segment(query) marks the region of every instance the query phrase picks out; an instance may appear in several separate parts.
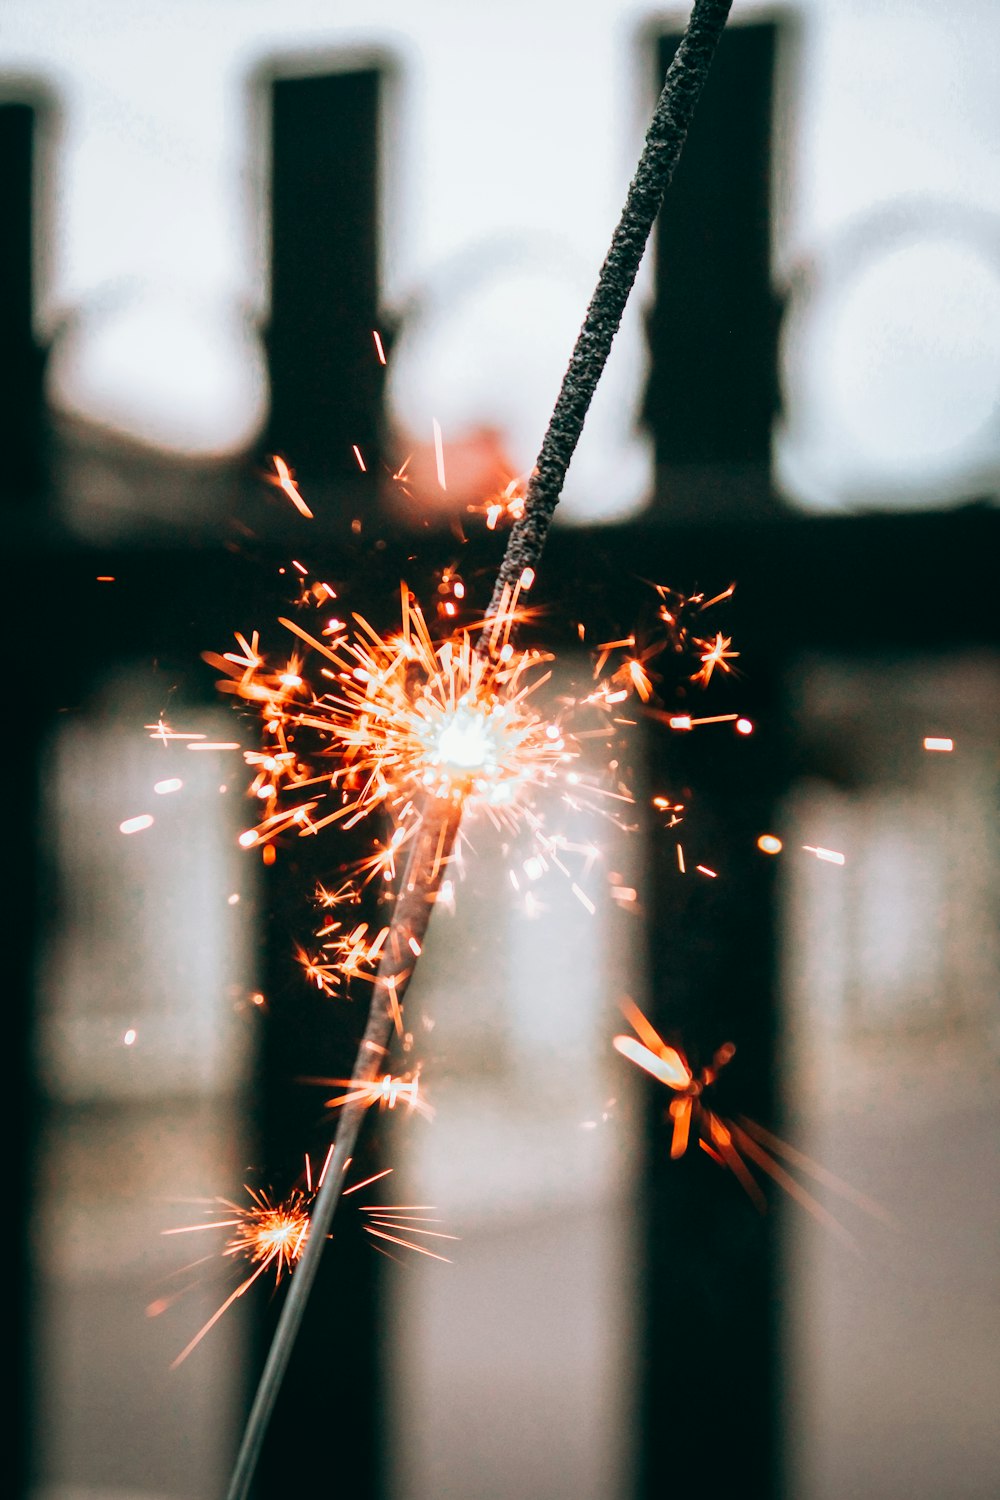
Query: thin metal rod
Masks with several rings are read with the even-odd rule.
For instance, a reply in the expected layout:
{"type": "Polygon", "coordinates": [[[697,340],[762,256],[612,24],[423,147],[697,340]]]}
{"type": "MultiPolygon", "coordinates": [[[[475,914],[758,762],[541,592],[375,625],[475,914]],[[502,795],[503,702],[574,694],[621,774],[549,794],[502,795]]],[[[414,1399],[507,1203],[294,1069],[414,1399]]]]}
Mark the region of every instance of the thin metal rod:
{"type": "Polygon", "coordinates": [[[686,30],[668,70],[625,203],[575,345],[526,491],[524,511],[510,533],[487,614],[492,617],[500,608],[506,590],[513,590],[526,568],[537,569],[544,543],[586,416],[637,275],[652,227],[680,156],[697,103],[731,8],[732,0],[695,0],[686,30]]]}
{"type": "MultiPolygon", "coordinates": [[[[454,846],[461,817],[460,804],[434,802],[425,811],[422,826],[414,842],[393,911],[389,935],[375,978],[366,1027],[361,1039],[351,1081],[352,1087],[372,1082],[384,1067],[400,1005],[417,963],[411,939],[419,950],[426,932],[438,887],[454,846]]],[[[268,1425],[283,1381],[338,1203],[342,1195],[345,1176],[368,1105],[354,1099],[341,1107],[332,1154],[310,1214],[309,1236],[289,1284],[236,1459],[226,1500],[246,1500],[268,1425]]]]}

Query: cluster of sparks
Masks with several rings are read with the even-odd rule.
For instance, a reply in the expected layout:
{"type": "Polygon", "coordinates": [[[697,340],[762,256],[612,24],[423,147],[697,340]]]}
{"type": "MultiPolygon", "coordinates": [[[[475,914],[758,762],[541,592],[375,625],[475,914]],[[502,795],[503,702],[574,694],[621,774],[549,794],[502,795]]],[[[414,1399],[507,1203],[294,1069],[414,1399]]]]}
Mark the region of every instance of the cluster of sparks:
{"type": "MultiPolygon", "coordinates": [[[[375,981],[385,954],[402,939],[390,923],[362,919],[358,906],[372,881],[380,898],[392,896],[403,854],[442,867],[452,853],[441,830],[448,824],[460,840],[473,819],[484,818],[511,843],[527,832],[532,851],[510,878],[515,890],[553,865],[573,879],[572,889],[590,911],[596,909],[566,863],[575,854],[589,871],[601,852],[551,832],[538,804],[544,791],[570,806],[633,802],[613,750],[640,714],[681,732],[706,724],[732,723],[738,735],[752,733],[753,723],[734,713],[698,717],[669,705],[678,688],[708,687],[714,677],[734,674],[738,657],[730,637],[705,627],[706,613],[731,598],[734,585],[708,598],[651,584],[645,626],[591,648],[592,677],[574,697],[559,696],[555,714],[544,711],[551,655],[515,644],[515,630],[531,616],[523,601],[535,578],[529,568],[489,620],[465,618],[465,587],[455,566],[442,570],[433,626],[405,584],[401,586],[399,628],[382,635],[360,614],[339,618],[337,591],[296,561],[301,590],[295,602],[318,616],[312,630],[290,617],[278,622],[294,639],[281,658],[264,652],[258,631],[236,634],[234,649],[203,654],[221,675],[220,690],[253,709],[262,730],[259,747],[244,753],[258,815],[239,840],[270,863],[284,838],[313,836],[330,827],[370,829],[370,851],[313,892],[320,919],[311,944],[296,944],[295,955],[307,983],[332,999],[375,981]],[[583,774],[581,741],[597,738],[610,747],[605,774],[583,774]]],[[[679,1050],[666,1044],[635,1005],[627,1005],[634,1035],[613,1038],[617,1051],[669,1089],[670,1156],[683,1157],[693,1142],[736,1176],[755,1203],[764,1202],[750,1163],[839,1230],[839,1226],[777,1159],[781,1158],[856,1201],[860,1196],[751,1121],[725,1119],[708,1103],[716,1078],[736,1050],[727,1041],[697,1073],[679,1050]]],[[[307,1242],[317,1189],[307,1156],[305,1180],[281,1200],[249,1187],[247,1203],[215,1200],[205,1221],[170,1232],[229,1231],[220,1253],[248,1272],[177,1358],[182,1361],[233,1303],[268,1272],[276,1285],[292,1272],[307,1242]]],[[[359,1082],[348,1078],[304,1080],[340,1090],[325,1102],[332,1112],[348,1104],[431,1114],[417,1070],[359,1082]]],[[[429,1226],[425,1208],[361,1208],[371,1238],[444,1260],[420,1238],[455,1238],[429,1226]]],[[[480,509],[489,531],[524,514],[524,489],[515,480],[480,509]]],[[[286,462],[276,456],[274,481],[305,519],[313,517],[286,462]]],[[[203,737],[172,730],[163,720],[147,727],[155,739],[185,741],[187,749],[221,748],[203,737]]],[[[656,795],[651,804],[668,829],[684,820],[685,804],[668,795],[656,795]]],[[[618,903],[636,902],[637,890],[612,873],[609,894],[618,903]]],[[[757,841],[762,853],[777,854],[783,842],[769,833],[757,841]]],[[[438,879],[435,899],[451,904],[454,884],[438,879]]],[[[843,864],[842,853],[806,845],[817,858],[843,864]]],[[[153,823],[149,815],[121,826],[128,833],[153,823]]],[[[403,1035],[402,1017],[389,981],[397,1033],[403,1035]]],[[[412,932],[405,936],[415,963],[421,943],[412,932]]],[[[951,741],[926,740],[927,749],[951,749],[951,741]]],[[[713,879],[717,872],[699,863],[697,871],[713,879]]],[[[688,868],[678,842],[678,870],[688,868]]]]}
{"type": "MultiPolygon", "coordinates": [[[[227,1234],[218,1255],[250,1268],[173,1361],[173,1369],[180,1365],[233,1305],[268,1272],[277,1287],[301,1259],[310,1233],[312,1208],[332,1156],[332,1147],[315,1182],[310,1158],[306,1156],[304,1178],[281,1199],[275,1201],[267,1190],[245,1186],[246,1200],[241,1203],[220,1197],[206,1204],[204,1216],[199,1222],[164,1231],[166,1235],[227,1234]]],[[[427,1240],[454,1241],[457,1237],[438,1228],[440,1221],[431,1205],[358,1204],[363,1227],[377,1249],[391,1256],[386,1244],[442,1262],[449,1259],[423,1242],[427,1240]]],[[[344,1189],[344,1198],[365,1190],[393,1171],[390,1167],[344,1189]]],[[[163,1311],[167,1303],[161,1299],[146,1309],[151,1316],[163,1311]]]]}
{"type": "MultiPolygon", "coordinates": [[[[222,675],[220,689],[256,709],[264,732],[260,748],[245,753],[260,817],[240,838],[245,848],[259,847],[269,862],[285,835],[311,836],[335,825],[349,831],[366,822],[375,828],[368,853],[340,874],[335,894],[323,888],[324,919],[311,945],[298,945],[297,956],[308,982],[331,997],[374,977],[390,930],[330,911],[356,902],[371,879],[388,889],[397,878],[400,856],[440,823],[441,805],[460,808],[465,830],[480,816],[512,838],[527,830],[534,847],[511,878],[515,888],[553,866],[565,873],[575,854],[589,869],[594,852],[548,830],[538,806],[541,791],[554,791],[568,807],[627,805],[633,800],[613,758],[600,777],[580,771],[581,740],[597,736],[609,743],[633,722],[624,706],[630,698],[662,717],[659,659],[683,662],[683,674],[696,685],[733,670],[730,638],[696,628],[705,612],[731,596],[732,587],[710,599],[654,586],[655,622],[642,632],[595,646],[593,682],[572,699],[562,698],[554,716],[535,707],[550,676],[549,653],[514,645],[513,631],[530,616],[523,599],[534,579],[528,569],[491,619],[456,620],[466,589],[455,567],[442,571],[435,629],[406,586],[401,586],[399,629],[382,635],[358,613],[346,621],[330,610],[338,595],[331,585],[303,577],[299,602],[320,614],[312,630],[290,617],[279,622],[294,638],[292,649],[278,660],[265,656],[258,631],[236,635],[234,649],[204,656],[222,675]],[[585,712],[597,715],[596,726],[577,731],[575,724],[585,712]]],[[[524,499],[512,483],[496,503],[513,520],[524,499]]],[[[308,511],[283,460],[277,478],[302,513],[308,511]]],[[[702,720],[673,715],[676,729],[737,718],[731,714],[702,720]]],[[[591,911],[594,901],[571,875],[573,891],[591,911]]],[[[621,902],[630,888],[619,881],[612,894],[621,902]]],[[[499,519],[494,507],[487,512],[488,527],[499,519]]],[[[440,899],[450,899],[451,882],[445,882],[440,899]]],[[[426,858],[440,858],[442,849],[429,849],[426,858]]]]}
{"type": "Polygon", "coordinates": [[[446,802],[486,814],[498,827],[515,828],[538,786],[556,779],[576,756],[559,726],[534,710],[531,699],[548,678],[545,653],[515,649],[509,635],[522,614],[516,593],[493,620],[485,649],[476,641],[477,628],[468,626],[435,643],[421,609],[403,586],[400,630],[384,638],[357,614],[353,631],[334,617],[316,635],[289,618],[279,622],[320,661],[315,683],[304,677],[304,653],[298,648],[275,668],[260,655],[258,635],[236,637],[239,650],[205,657],[226,675],[219,687],[258,707],[264,730],[263,748],[247,755],[255,775],[250,789],[261,805],[261,819],[240,840],[247,847],[269,843],[288,831],[312,835],[336,823],[348,830],[380,811],[393,829],[362,872],[392,880],[400,847],[415,838],[426,802],[446,802]],[[301,745],[309,739],[312,753],[308,758],[301,745]]]}

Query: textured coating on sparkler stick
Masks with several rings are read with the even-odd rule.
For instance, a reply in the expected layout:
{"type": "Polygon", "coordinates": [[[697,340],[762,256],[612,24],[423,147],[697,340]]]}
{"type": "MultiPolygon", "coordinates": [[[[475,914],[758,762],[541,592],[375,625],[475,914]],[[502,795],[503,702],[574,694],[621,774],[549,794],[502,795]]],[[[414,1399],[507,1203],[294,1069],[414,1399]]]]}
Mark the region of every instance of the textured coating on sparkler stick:
{"type": "MultiPolygon", "coordinates": [[[[526,568],[537,569],[545,540],[586,416],[637,275],[651,229],[680,156],[697,103],[733,0],[695,0],[687,29],[668,70],[625,203],[572,354],[525,495],[524,512],[511,531],[487,613],[492,616],[500,608],[505,589],[513,589],[526,568]]],[[[485,650],[488,633],[484,631],[478,646],[485,650]]]]}
{"type": "MultiPolygon", "coordinates": [[[[461,803],[440,801],[425,812],[421,833],[413,845],[393,912],[392,935],[383,952],[375,980],[365,1031],[360,1042],[350,1088],[373,1082],[384,1066],[401,1001],[417,963],[408,939],[415,939],[418,950],[427,929],[436,893],[456,838],[461,817],[461,803]]],[[[289,1285],[234,1466],[226,1500],[245,1500],[256,1468],[267,1426],[283,1380],[339,1200],[342,1196],[345,1176],[368,1104],[355,1098],[341,1108],[334,1149],[325,1167],[323,1180],[310,1214],[309,1234],[289,1285]]]]}

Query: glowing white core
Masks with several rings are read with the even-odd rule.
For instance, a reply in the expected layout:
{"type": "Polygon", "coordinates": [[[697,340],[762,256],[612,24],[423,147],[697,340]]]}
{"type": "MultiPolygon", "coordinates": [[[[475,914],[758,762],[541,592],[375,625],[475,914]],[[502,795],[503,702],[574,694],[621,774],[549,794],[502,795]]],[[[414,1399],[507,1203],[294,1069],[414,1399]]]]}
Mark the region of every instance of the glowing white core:
{"type": "Polygon", "coordinates": [[[441,721],[432,739],[432,755],[436,763],[460,771],[483,769],[496,766],[497,748],[489,721],[481,711],[473,711],[461,706],[441,721]]]}

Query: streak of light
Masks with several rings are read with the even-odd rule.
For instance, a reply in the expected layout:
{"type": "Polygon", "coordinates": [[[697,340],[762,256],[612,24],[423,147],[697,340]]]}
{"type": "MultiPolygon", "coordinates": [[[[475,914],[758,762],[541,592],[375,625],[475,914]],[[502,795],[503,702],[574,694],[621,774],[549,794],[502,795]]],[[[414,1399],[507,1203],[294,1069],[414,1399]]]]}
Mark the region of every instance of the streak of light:
{"type": "Polygon", "coordinates": [[[571,888],[573,894],[590,914],[594,914],[596,910],[595,904],[587,894],[573,881],[571,888]]]}
{"type": "Polygon", "coordinates": [[[802,846],[804,851],[813,853],[819,860],[843,866],[846,861],[846,856],[841,852],[818,846],[802,846]]]}
{"type": "Polygon", "coordinates": [[[442,434],[440,425],[437,419],[432,419],[437,479],[442,492],[447,490],[442,434]]]}
{"type": "Polygon", "coordinates": [[[298,511],[307,519],[313,519],[313,513],[302,497],[294,480],[294,475],[283,458],[275,453],[271,458],[276,470],[276,478],[272,480],[286,495],[298,511]]]}
{"type": "Polygon", "coordinates": [[[175,731],[161,718],[156,724],[147,724],[143,727],[150,731],[150,738],[161,740],[164,744],[170,741],[203,741],[207,737],[203,733],[175,731]]]}
{"type": "Polygon", "coordinates": [[[143,814],[124,820],[119,826],[119,831],[127,836],[147,829],[155,824],[153,816],[148,814],[143,814]]]}

